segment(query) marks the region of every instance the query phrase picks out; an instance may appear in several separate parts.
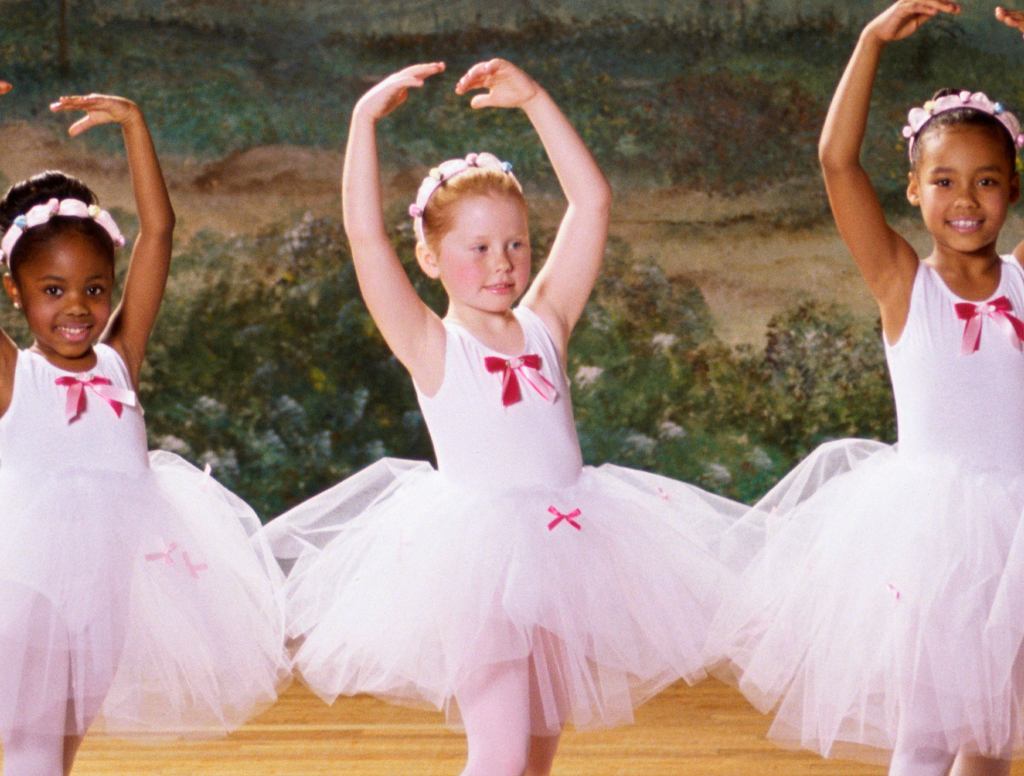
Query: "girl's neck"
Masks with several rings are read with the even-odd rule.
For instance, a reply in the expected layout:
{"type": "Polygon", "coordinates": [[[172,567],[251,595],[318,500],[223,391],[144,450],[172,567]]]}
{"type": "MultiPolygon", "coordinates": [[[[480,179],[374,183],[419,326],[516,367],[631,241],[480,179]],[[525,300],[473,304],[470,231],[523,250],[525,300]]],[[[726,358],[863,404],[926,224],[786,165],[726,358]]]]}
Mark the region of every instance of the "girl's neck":
{"type": "Polygon", "coordinates": [[[503,353],[518,353],[524,345],[524,335],[521,327],[512,310],[497,311],[493,312],[457,306],[450,303],[444,320],[459,325],[490,348],[503,353]]]}
{"type": "Polygon", "coordinates": [[[94,346],[90,347],[80,355],[72,356],[66,356],[53,352],[49,352],[40,347],[37,342],[33,342],[29,350],[41,356],[53,366],[64,371],[76,373],[88,372],[97,366],[98,358],[94,346]]]}
{"type": "Polygon", "coordinates": [[[1002,260],[993,246],[987,250],[969,254],[945,250],[936,245],[932,252],[924,261],[935,269],[950,290],[959,297],[972,300],[985,299],[992,295],[998,287],[1001,277],[1002,260]]]}

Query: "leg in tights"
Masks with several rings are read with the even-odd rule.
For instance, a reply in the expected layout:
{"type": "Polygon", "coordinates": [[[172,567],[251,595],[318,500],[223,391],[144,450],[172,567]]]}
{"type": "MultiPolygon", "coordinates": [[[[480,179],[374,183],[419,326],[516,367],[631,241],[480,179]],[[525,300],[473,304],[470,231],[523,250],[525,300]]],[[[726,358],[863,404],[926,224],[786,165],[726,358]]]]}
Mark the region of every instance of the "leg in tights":
{"type": "Polygon", "coordinates": [[[1006,760],[966,755],[961,753],[957,758],[950,776],[1009,776],[1011,769],[1011,762],[1006,760]]]}
{"type": "Polygon", "coordinates": [[[954,759],[954,755],[939,749],[917,748],[903,748],[898,746],[894,752],[890,765],[889,776],[947,776],[954,759]]]}
{"type": "Polygon", "coordinates": [[[568,715],[568,705],[565,699],[565,692],[559,689],[558,674],[556,670],[558,655],[556,651],[558,644],[553,638],[545,640],[543,637],[538,640],[537,649],[530,659],[530,692],[531,738],[527,766],[523,776],[549,776],[560,740],[560,733],[546,734],[553,721],[561,727],[568,715]],[[554,709],[546,709],[537,680],[537,670],[542,670],[554,686],[548,689],[554,693],[554,709]],[[550,718],[552,713],[556,715],[554,721],[550,718]]]}
{"type": "Polygon", "coordinates": [[[5,586],[0,592],[0,608],[7,616],[16,613],[16,617],[3,623],[4,627],[18,627],[22,633],[0,633],[0,642],[18,646],[16,658],[8,655],[0,664],[0,697],[13,704],[15,727],[3,736],[4,753],[3,776],[62,776],[64,772],[63,757],[69,675],[66,633],[47,599],[31,590],[5,586]]]}
{"type": "Polygon", "coordinates": [[[467,764],[461,776],[522,776],[527,764],[527,757],[530,745],[530,715],[528,661],[524,660],[502,663],[479,670],[467,679],[455,695],[466,731],[468,747],[467,764]]]}
{"type": "Polygon", "coordinates": [[[549,776],[560,740],[560,735],[550,736],[531,736],[527,765],[524,776],[549,776]]]}

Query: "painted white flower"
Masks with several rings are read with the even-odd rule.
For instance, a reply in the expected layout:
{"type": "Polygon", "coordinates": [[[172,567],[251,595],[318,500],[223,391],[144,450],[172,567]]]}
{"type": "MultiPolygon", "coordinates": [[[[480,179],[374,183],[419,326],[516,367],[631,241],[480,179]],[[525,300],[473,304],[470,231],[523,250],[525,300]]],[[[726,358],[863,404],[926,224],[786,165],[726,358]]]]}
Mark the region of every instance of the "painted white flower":
{"type": "Polygon", "coordinates": [[[669,439],[677,439],[684,438],[688,435],[685,429],[675,422],[666,420],[659,424],[659,433],[662,438],[669,439]]]}
{"type": "Polygon", "coordinates": [[[168,434],[157,439],[157,446],[161,449],[183,456],[186,456],[192,451],[187,442],[176,436],[168,434]]]}
{"type": "Polygon", "coordinates": [[[721,486],[730,483],[732,479],[731,473],[727,467],[717,462],[711,462],[705,468],[704,475],[707,480],[713,484],[721,486]]]}
{"type": "Polygon", "coordinates": [[[655,449],[657,444],[654,438],[638,432],[634,432],[626,435],[626,443],[636,452],[642,454],[651,454],[655,449]]]}
{"type": "Polygon", "coordinates": [[[653,335],[651,339],[651,344],[656,347],[664,349],[669,349],[674,346],[678,339],[678,338],[675,334],[664,332],[658,332],[653,335]]]}
{"type": "Polygon", "coordinates": [[[767,452],[759,446],[755,446],[748,455],[748,460],[752,466],[758,469],[765,470],[769,469],[773,466],[773,461],[767,452]]]}
{"type": "Polygon", "coordinates": [[[604,370],[602,367],[598,366],[581,365],[577,370],[575,376],[574,381],[577,386],[583,388],[590,386],[603,374],[604,370]]]}

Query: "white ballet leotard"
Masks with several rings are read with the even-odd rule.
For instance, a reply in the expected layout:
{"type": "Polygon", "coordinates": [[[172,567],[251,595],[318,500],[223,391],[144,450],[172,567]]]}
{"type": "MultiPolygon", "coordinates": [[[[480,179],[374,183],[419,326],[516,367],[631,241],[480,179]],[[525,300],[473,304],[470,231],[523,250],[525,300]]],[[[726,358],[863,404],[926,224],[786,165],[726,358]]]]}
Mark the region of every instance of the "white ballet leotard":
{"type": "Polygon", "coordinates": [[[1024,442],[1024,324],[1016,326],[1009,317],[1024,317],[1024,272],[1013,258],[1003,259],[999,286],[990,299],[975,304],[954,296],[933,268],[922,262],[914,281],[907,323],[897,343],[886,347],[898,418],[898,445],[848,439],[823,445],[775,487],[729,535],[735,547],[762,547],[746,568],[740,592],[726,599],[712,629],[710,652],[725,659],[743,691],[761,710],[777,709],[771,736],[818,752],[883,759],[896,747],[1008,757],[1022,745],[1021,706],[1024,701],[1024,442]]]}
{"type": "Polygon", "coordinates": [[[289,667],[284,651],[284,620],[279,573],[270,553],[251,540],[260,525],[250,509],[210,477],[168,452],[147,453],[145,424],[122,359],[111,347],[96,345],[97,366],[87,374],[66,373],[33,351],[18,352],[11,403],[0,424],[0,654],[0,733],[6,735],[52,725],[55,710],[67,710],[66,735],[102,732],[124,736],[204,735],[223,734],[275,699],[278,685],[287,678],[289,667]]]}
{"type": "Polygon", "coordinates": [[[681,676],[692,681],[704,675],[703,643],[707,624],[719,600],[726,575],[708,548],[740,506],[671,479],[614,466],[583,467],[573,421],[569,388],[556,347],[542,320],[526,306],[515,311],[526,341],[522,354],[503,354],[486,347],[457,324],[445,323],[447,340],[444,380],[435,396],[418,396],[437,453],[438,470],[424,463],[384,459],[268,524],[276,555],[295,564],[289,576],[289,618],[292,635],[303,639],[295,658],[300,676],[328,702],[340,694],[369,693],[400,702],[430,704],[456,714],[455,694],[463,681],[480,668],[528,658],[540,710],[531,720],[534,734],[556,733],[566,721],[584,727],[630,721],[635,706],[681,676]],[[521,399],[506,404],[506,362],[514,372],[521,399]]]}

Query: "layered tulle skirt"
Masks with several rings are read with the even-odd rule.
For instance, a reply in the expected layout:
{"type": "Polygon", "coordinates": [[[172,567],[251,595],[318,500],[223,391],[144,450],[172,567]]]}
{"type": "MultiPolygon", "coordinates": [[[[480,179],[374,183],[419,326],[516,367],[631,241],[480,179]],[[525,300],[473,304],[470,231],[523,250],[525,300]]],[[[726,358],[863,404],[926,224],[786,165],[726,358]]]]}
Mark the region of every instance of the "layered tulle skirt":
{"type": "Polygon", "coordinates": [[[783,743],[833,754],[883,760],[897,744],[1003,757],[1021,748],[1024,687],[1024,476],[938,456],[910,456],[873,441],[848,440],[824,445],[807,458],[728,532],[722,553],[736,569],[745,569],[740,585],[727,596],[711,630],[708,654],[760,710],[777,712],[769,735],[783,743]]]}
{"type": "Polygon", "coordinates": [[[202,736],[223,734],[274,700],[290,673],[284,646],[283,575],[257,533],[259,521],[248,507],[210,477],[170,453],[151,453],[150,468],[128,473],[71,468],[54,473],[32,472],[33,488],[24,487],[25,474],[0,467],[0,683],[0,732],[55,732],[55,724],[72,736],[95,731],[121,736],[202,736]]]}
{"type": "Polygon", "coordinates": [[[727,524],[743,511],[740,506],[673,480],[613,466],[584,469],[575,483],[564,487],[493,490],[473,489],[455,484],[426,464],[386,458],[271,522],[267,528],[276,554],[291,566],[288,582],[289,628],[299,645],[294,659],[300,677],[328,703],[341,694],[369,693],[397,702],[444,708],[453,722],[459,721],[455,696],[461,684],[478,670],[509,661],[527,660],[540,711],[533,719],[534,733],[557,732],[566,721],[580,727],[613,725],[631,720],[634,707],[680,677],[692,682],[704,676],[703,647],[709,621],[729,580],[712,549],[727,524]]]}

